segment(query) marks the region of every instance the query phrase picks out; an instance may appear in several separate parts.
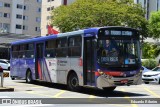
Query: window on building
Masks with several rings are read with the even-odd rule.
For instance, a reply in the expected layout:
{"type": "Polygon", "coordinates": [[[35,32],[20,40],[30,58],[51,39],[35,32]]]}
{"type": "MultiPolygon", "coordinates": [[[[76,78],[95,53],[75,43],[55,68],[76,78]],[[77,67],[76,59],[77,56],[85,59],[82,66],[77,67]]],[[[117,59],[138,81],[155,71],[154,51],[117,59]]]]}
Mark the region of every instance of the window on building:
{"type": "Polygon", "coordinates": [[[8,3],[4,3],[4,7],[10,7],[10,4],[8,3]]]}
{"type": "Polygon", "coordinates": [[[9,18],[10,18],[10,14],[8,13],[4,13],[4,17],[9,18]]]}
{"type": "Polygon", "coordinates": [[[51,16],[47,16],[47,20],[50,20],[51,18],[51,16]]]}
{"type": "Polygon", "coordinates": [[[1,13],[0,11],[0,17],[4,16],[3,15],[2,11],[1,13]]]}
{"type": "Polygon", "coordinates": [[[29,6],[25,5],[24,6],[24,10],[29,10],[29,6]]]}
{"type": "Polygon", "coordinates": [[[23,16],[23,20],[28,20],[28,16],[23,16]]]}
{"type": "Polygon", "coordinates": [[[36,17],[36,22],[40,22],[41,20],[41,18],[40,17],[36,17]]]}
{"type": "Polygon", "coordinates": [[[19,9],[23,9],[23,5],[19,4],[17,4],[17,8],[19,9]]]}
{"type": "Polygon", "coordinates": [[[3,2],[0,1],[0,7],[3,7],[3,2]]]}
{"type": "Polygon", "coordinates": [[[35,27],[35,31],[40,32],[40,27],[35,27]]]}
{"type": "Polygon", "coordinates": [[[28,30],[28,26],[23,26],[23,30],[28,30]]]}
{"type": "Polygon", "coordinates": [[[9,32],[10,28],[10,24],[6,23],[3,23],[3,30],[4,28],[5,32],[9,32]]]}
{"type": "Polygon", "coordinates": [[[22,29],[22,25],[16,24],[16,29],[22,29]]]}
{"type": "Polygon", "coordinates": [[[55,1],[53,0],[48,0],[48,2],[55,1]]]}
{"type": "Polygon", "coordinates": [[[159,11],[160,9],[160,0],[157,0],[157,11],[159,11]]]}
{"type": "Polygon", "coordinates": [[[18,14],[16,16],[17,19],[22,19],[22,15],[18,14]]]}
{"type": "Polygon", "coordinates": [[[52,6],[51,9],[52,11],[54,8],[54,6],[52,6]]]}
{"type": "MultiPolygon", "coordinates": [[[[2,22],[1,24],[0,22],[0,28],[2,28],[3,26],[2,22]]],[[[0,29],[0,30],[1,30],[2,29],[0,29]]]]}
{"type": "Polygon", "coordinates": [[[37,12],[41,12],[41,8],[37,8],[37,12]]]}
{"type": "Polygon", "coordinates": [[[50,11],[52,9],[49,7],[48,6],[47,11],[50,11]]]}
{"type": "Polygon", "coordinates": [[[41,0],[37,0],[38,3],[41,3],[43,1],[41,0]]]}

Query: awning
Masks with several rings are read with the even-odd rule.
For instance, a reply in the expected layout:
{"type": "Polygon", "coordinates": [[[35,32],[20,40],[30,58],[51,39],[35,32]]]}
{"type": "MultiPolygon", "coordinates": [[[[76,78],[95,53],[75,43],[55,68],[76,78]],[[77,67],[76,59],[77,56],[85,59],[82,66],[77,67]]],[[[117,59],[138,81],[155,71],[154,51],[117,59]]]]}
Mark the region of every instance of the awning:
{"type": "Polygon", "coordinates": [[[16,41],[26,39],[33,38],[33,36],[21,34],[11,34],[5,33],[7,34],[0,34],[0,47],[6,47],[10,46],[11,43],[16,41]]]}

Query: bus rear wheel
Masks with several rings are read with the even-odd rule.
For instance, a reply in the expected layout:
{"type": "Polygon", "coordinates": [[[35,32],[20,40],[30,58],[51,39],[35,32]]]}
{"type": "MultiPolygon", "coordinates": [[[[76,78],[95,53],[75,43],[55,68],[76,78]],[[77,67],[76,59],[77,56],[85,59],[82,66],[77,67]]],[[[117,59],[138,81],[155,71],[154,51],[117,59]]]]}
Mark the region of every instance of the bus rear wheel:
{"type": "Polygon", "coordinates": [[[32,83],[33,79],[32,80],[32,75],[30,70],[28,70],[26,74],[26,83],[32,83]]]}
{"type": "Polygon", "coordinates": [[[103,88],[104,91],[108,93],[108,92],[112,92],[116,87],[116,86],[112,87],[107,87],[103,88]]]}
{"type": "Polygon", "coordinates": [[[15,77],[11,77],[11,80],[15,80],[15,77]]]}
{"type": "Polygon", "coordinates": [[[79,91],[80,90],[78,77],[77,76],[75,73],[71,73],[68,78],[68,82],[67,80],[68,84],[69,91],[70,90],[75,91],[79,91]]]}

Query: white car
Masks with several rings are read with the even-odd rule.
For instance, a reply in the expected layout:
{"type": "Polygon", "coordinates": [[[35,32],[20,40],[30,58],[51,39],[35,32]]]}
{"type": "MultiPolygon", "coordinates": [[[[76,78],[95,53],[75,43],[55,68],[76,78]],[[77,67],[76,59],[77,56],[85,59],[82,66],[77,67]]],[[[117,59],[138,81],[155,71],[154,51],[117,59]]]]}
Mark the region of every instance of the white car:
{"type": "Polygon", "coordinates": [[[153,69],[147,72],[143,73],[142,77],[142,81],[143,80],[145,84],[149,84],[150,82],[159,83],[160,85],[160,66],[158,66],[153,69]]]}
{"type": "Polygon", "coordinates": [[[141,69],[143,74],[144,73],[150,71],[150,69],[145,68],[147,67],[142,66],[141,69]]]}
{"type": "Polygon", "coordinates": [[[10,64],[9,60],[4,59],[0,59],[0,65],[3,69],[10,70],[10,64]]]}

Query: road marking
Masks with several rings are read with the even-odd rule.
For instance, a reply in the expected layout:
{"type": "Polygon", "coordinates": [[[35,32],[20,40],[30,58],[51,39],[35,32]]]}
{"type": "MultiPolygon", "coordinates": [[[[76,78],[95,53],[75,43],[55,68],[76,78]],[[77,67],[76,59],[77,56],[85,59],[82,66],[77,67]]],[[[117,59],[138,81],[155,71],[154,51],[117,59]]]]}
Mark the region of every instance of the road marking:
{"type": "Polygon", "coordinates": [[[96,98],[96,96],[90,95],[89,98],[96,98]]]}
{"type": "Polygon", "coordinates": [[[33,87],[29,87],[32,88],[45,88],[41,86],[35,86],[33,87]]]}
{"type": "Polygon", "coordinates": [[[61,90],[60,92],[53,96],[53,97],[58,98],[59,98],[59,96],[66,92],[65,90],[61,90]]]}
{"type": "Polygon", "coordinates": [[[25,92],[25,93],[38,95],[43,96],[49,97],[53,98],[54,97],[49,95],[37,93],[33,91],[29,91],[31,92],[25,92]]]}
{"type": "Polygon", "coordinates": [[[160,96],[158,95],[154,92],[145,87],[144,88],[144,89],[156,97],[160,98],[160,96]]]}
{"type": "MultiPolygon", "coordinates": [[[[131,98],[129,96],[125,95],[124,98],[125,98],[131,103],[131,98]]],[[[136,104],[131,104],[131,106],[134,107],[138,107],[138,105],[136,104]]],[[[125,89],[122,88],[121,91],[125,92],[125,89]]]]}
{"type": "Polygon", "coordinates": [[[127,106],[116,104],[107,104],[110,105],[121,107],[129,107],[131,106],[127,106]]]}

